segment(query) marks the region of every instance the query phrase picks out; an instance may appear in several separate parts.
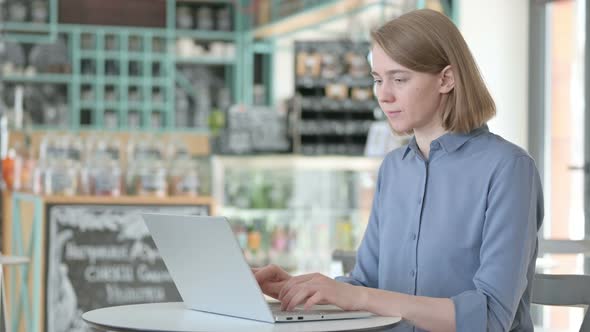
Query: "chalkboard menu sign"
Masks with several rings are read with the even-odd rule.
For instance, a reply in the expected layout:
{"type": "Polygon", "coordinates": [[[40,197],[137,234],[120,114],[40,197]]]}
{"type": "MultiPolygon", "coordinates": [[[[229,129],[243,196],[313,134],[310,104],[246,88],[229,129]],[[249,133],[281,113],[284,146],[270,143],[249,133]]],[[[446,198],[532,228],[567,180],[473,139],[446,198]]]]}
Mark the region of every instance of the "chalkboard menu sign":
{"type": "Polygon", "coordinates": [[[141,212],[152,212],[178,214],[208,215],[210,206],[164,206],[160,207],[83,205],[54,205],[47,208],[48,230],[46,320],[46,331],[51,332],[78,331],[92,331],[83,321],[81,315],[88,310],[111,306],[140,303],[180,301],[181,298],[172,280],[140,215],[141,212]]]}

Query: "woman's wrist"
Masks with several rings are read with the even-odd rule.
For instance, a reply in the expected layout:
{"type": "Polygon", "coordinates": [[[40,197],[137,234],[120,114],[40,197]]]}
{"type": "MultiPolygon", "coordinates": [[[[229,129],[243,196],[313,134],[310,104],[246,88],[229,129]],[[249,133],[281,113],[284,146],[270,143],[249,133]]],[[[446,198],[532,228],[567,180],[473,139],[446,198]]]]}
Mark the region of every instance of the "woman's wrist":
{"type": "Polygon", "coordinates": [[[359,288],[359,296],[358,301],[359,307],[355,309],[365,311],[371,311],[369,310],[370,298],[370,292],[371,288],[367,287],[359,286],[353,286],[359,288]]]}
{"type": "Polygon", "coordinates": [[[402,307],[401,303],[407,302],[410,296],[406,294],[390,291],[386,291],[367,287],[364,290],[362,298],[363,308],[362,310],[372,312],[378,315],[385,316],[395,316],[404,317],[404,314],[401,309],[402,307]]]}

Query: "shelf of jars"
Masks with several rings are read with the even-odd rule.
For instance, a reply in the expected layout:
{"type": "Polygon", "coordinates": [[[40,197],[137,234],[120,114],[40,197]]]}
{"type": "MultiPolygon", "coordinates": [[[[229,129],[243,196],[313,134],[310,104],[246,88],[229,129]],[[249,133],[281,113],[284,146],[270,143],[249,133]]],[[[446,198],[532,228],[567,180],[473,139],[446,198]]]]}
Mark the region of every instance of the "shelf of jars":
{"type": "Polygon", "coordinates": [[[124,200],[134,196],[164,199],[171,197],[211,197],[211,168],[207,141],[191,133],[182,134],[124,133],[84,132],[76,136],[60,132],[48,131],[31,133],[13,132],[10,136],[7,156],[2,162],[2,175],[7,190],[28,192],[38,195],[55,197],[62,196],[67,200],[76,197],[109,197],[124,200]]]}

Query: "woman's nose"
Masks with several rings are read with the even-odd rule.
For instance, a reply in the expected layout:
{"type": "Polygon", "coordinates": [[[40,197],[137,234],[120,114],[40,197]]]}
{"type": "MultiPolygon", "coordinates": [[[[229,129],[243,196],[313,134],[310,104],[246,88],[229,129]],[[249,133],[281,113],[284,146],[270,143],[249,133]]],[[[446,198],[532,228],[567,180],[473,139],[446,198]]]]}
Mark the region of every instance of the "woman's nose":
{"type": "Polygon", "coordinates": [[[375,87],[377,88],[375,90],[378,101],[382,103],[391,103],[395,102],[396,99],[394,94],[390,90],[383,86],[379,87],[375,87]]]}

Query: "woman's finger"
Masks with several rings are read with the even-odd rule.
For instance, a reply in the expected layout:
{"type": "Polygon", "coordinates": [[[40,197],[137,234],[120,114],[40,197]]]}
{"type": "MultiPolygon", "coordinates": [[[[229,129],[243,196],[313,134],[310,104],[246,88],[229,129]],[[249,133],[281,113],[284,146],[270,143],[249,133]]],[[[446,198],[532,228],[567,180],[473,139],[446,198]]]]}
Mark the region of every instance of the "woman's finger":
{"type": "Polygon", "coordinates": [[[268,282],[263,285],[263,291],[265,294],[277,299],[278,299],[278,295],[284,284],[283,282],[268,282]]]}
{"type": "Polygon", "coordinates": [[[314,294],[314,290],[307,285],[302,285],[304,286],[297,287],[296,291],[291,294],[290,295],[290,299],[286,306],[286,311],[291,311],[295,309],[295,307],[302,303],[304,303],[306,300],[308,298],[314,294]]]}
{"type": "Polygon", "coordinates": [[[280,291],[283,293],[283,296],[278,298],[281,303],[281,310],[287,310],[288,307],[291,300],[300,290],[301,286],[299,285],[295,285],[288,290],[289,291],[283,292],[283,291],[285,287],[280,291]]]}
{"type": "Polygon", "coordinates": [[[320,303],[324,300],[325,300],[323,294],[320,292],[316,291],[315,294],[307,299],[307,300],[304,305],[304,310],[311,310],[313,306],[320,303]]]}
{"type": "MultiPolygon", "coordinates": [[[[293,286],[288,292],[284,294],[284,298],[280,299],[281,303],[284,304],[284,310],[289,307],[291,303],[293,303],[294,298],[295,298],[301,294],[309,294],[310,297],[312,295],[308,292],[317,290],[317,288],[311,280],[306,281],[293,286]]],[[[290,307],[294,307],[304,302],[305,298],[303,299],[297,299],[295,304],[290,307]]]]}
{"type": "Polygon", "coordinates": [[[305,274],[307,275],[296,276],[298,277],[293,277],[286,282],[284,286],[281,290],[279,294],[279,299],[282,303],[282,299],[285,294],[294,286],[310,280],[314,277],[314,274],[305,274]]]}
{"type": "Polygon", "coordinates": [[[268,266],[261,268],[258,269],[254,274],[256,279],[259,284],[269,280],[274,280],[289,277],[287,273],[283,274],[284,271],[276,266],[272,265],[268,265],[268,266]]]}

